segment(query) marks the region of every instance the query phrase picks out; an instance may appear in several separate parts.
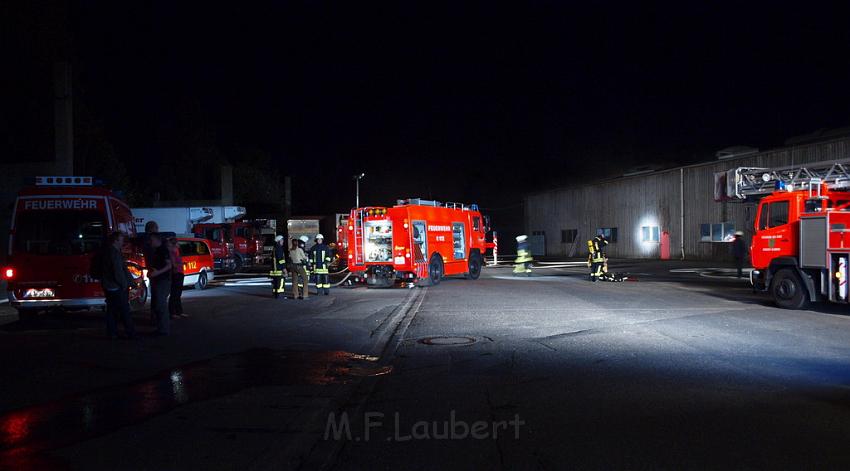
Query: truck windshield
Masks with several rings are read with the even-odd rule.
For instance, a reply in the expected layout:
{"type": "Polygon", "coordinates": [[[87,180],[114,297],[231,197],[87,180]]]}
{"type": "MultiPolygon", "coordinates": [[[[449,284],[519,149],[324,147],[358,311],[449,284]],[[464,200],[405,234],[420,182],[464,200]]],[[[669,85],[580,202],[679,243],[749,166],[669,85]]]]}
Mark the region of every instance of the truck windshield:
{"type": "Polygon", "coordinates": [[[78,255],[90,253],[99,249],[104,242],[106,225],[103,214],[97,211],[32,211],[18,213],[15,224],[14,241],[14,252],[19,253],[24,253],[36,255],[78,255]]]}
{"type": "Polygon", "coordinates": [[[230,232],[222,228],[205,228],[202,234],[202,238],[214,241],[220,242],[223,240],[228,243],[232,243],[233,241],[230,232]]]}

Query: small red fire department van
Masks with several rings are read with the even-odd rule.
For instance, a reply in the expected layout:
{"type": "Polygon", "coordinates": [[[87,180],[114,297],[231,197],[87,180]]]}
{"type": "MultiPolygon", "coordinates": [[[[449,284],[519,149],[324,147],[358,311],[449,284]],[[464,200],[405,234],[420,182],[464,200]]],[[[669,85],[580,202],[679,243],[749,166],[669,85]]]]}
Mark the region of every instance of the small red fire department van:
{"type": "Polygon", "coordinates": [[[183,263],[184,275],[183,286],[193,286],[197,289],[205,289],[209,281],[213,280],[215,276],[214,269],[214,259],[208,241],[198,238],[177,238],[178,246],[183,263]]]}
{"type": "Polygon", "coordinates": [[[477,206],[454,203],[443,203],[415,198],[401,201],[392,208],[376,207],[357,208],[351,211],[348,230],[348,266],[356,281],[364,281],[371,286],[391,286],[395,280],[415,281],[421,284],[439,284],[443,276],[464,275],[470,279],[477,279],[480,275],[486,250],[493,247],[492,242],[486,242],[487,222],[478,210],[477,206]]]}
{"type": "Polygon", "coordinates": [[[130,294],[132,304],[138,307],[145,304],[147,291],[143,278],[143,258],[140,248],[131,241],[135,234],[134,220],[128,205],[107,188],[97,185],[92,177],[41,176],[35,178],[35,184],[21,190],[14,207],[8,247],[8,263],[3,272],[11,305],[18,309],[20,318],[24,319],[42,310],[52,308],[75,309],[88,309],[105,305],[104,295],[99,281],[90,275],[92,257],[102,246],[107,235],[113,231],[121,231],[129,235],[124,251],[130,270],[138,278],[139,284],[130,294]]]}

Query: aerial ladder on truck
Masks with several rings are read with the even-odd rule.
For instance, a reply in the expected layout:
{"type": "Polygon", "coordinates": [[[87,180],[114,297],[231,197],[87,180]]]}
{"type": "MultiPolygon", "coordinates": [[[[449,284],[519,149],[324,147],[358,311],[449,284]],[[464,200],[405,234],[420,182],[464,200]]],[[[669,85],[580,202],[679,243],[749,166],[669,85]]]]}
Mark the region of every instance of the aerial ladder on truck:
{"type": "Polygon", "coordinates": [[[740,200],[759,199],[754,225],[754,234],[750,249],[753,268],[751,279],[754,289],[770,293],[780,308],[803,309],[809,302],[822,301],[848,303],[848,286],[850,251],[850,159],[771,168],[743,167],[727,171],[727,197],[740,200]]]}

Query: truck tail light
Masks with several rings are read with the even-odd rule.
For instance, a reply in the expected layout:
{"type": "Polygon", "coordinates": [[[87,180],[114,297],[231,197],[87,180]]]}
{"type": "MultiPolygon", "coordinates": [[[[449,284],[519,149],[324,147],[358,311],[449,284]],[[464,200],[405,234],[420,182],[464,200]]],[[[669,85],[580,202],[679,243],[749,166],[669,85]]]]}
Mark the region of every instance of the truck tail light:
{"type": "Polygon", "coordinates": [[[7,280],[11,280],[15,278],[16,272],[14,268],[12,267],[6,267],[3,272],[3,278],[7,280]]]}

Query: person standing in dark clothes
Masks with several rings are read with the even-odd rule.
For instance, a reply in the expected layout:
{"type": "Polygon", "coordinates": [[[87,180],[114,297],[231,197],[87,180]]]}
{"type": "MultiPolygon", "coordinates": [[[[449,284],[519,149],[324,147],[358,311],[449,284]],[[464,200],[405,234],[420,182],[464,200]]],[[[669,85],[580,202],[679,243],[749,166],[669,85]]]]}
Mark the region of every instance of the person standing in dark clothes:
{"type": "Polygon", "coordinates": [[[149,236],[152,250],[151,264],[148,268],[148,277],[150,281],[151,291],[151,310],[153,318],[156,320],[157,328],[155,335],[168,335],[170,332],[170,316],[168,310],[168,297],[170,293],[172,265],[171,258],[167,248],[162,239],[161,234],[152,234],[149,236]]]}
{"type": "Polygon", "coordinates": [[[150,267],[153,253],[150,240],[151,235],[158,233],[159,231],[158,223],[154,221],[148,221],[145,225],[145,231],[142,235],[142,244],[143,254],[145,258],[145,265],[150,267]]]}
{"type": "Polygon", "coordinates": [[[737,271],[737,277],[742,279],[743,273],[743,266],[746,258],[747,252],[746,244],[743,238],[743,231],[736,231],[732,243],[732,253],[735,260],[737,271]]]}
{"type": "Polygon", "coordinates": [[[182,258],[177,240],[173,237],[169,237],[167,245],[172,265],[171,281],[171,285],[168,305],[171,318],[184,317],[190,317],[183,312],[182,299],[182,294],[184,279],[184,272],[182,258]]]}
{"type": "MultiPolygon", "coordinates": [[[[152,267],[153,248],[150,241],[151,235],[159,232],[158,222],[152,220],[151,221],[147,221],[144,227],[145,231],[140,237],[142,247],[142,251],[144,259],[144,267],[152,267]]],[[[155,325],[157,321],[155,318],[153,309],[151,311],[150,321],[155,325]]],[[[150,298],[153,299],[153,286],[149,286],[149,290],[150,298]]]]}
{"type": "Polygon", "coordinates": [[[127,268],[126,262],[122,254],[122,250],[124,243],[124,234],[120,232],[115,232],[109,235],[103,254],[101,273],[101,285],[104,291],[106,302],[106,319],[107,335],[113,339],[118,337],[117,326],[117,318],[122,320],[127,338],[135,338],[136,334],[129,306],[129,289],[134,281],[127,268]]]}
{"type": "Polygon", "coordinates": [[[276,299],[283,295],[285,299],[285,279],[287,268],[287,257],[288,253],[285,244],[285,238],[281,235],[275,236],[275,241],[273,253],[272,268],[269,274],[272,279],[273,297],[276,299]]]}
{"type": "Polygon", "coordinates": [[[330,263],[333,259],[333,254],[331,248],[323,242],[323,234],[316,234],[315,243],[308,253],[308,256],[311,260],[316,279],[317,295],[321,294],[328,295],[331,286],[329,280],[329,267],[330,263]]]}

